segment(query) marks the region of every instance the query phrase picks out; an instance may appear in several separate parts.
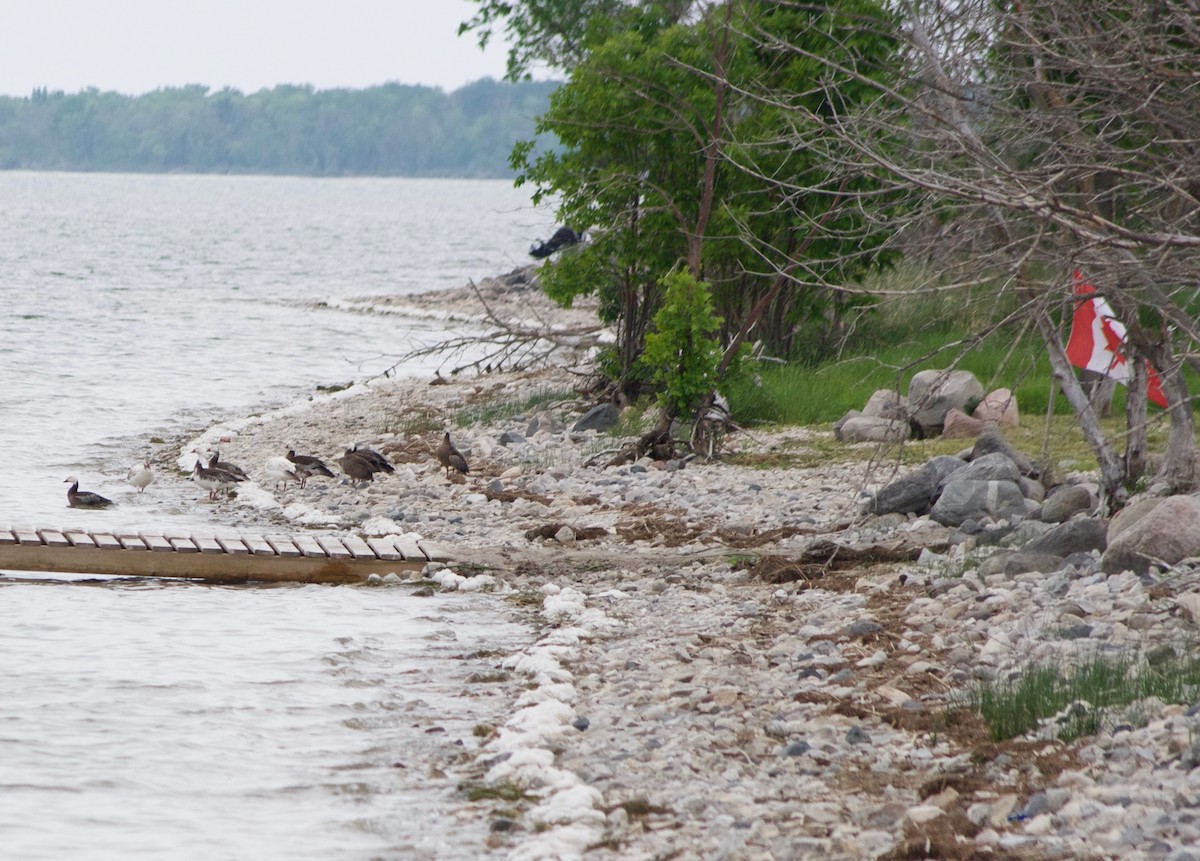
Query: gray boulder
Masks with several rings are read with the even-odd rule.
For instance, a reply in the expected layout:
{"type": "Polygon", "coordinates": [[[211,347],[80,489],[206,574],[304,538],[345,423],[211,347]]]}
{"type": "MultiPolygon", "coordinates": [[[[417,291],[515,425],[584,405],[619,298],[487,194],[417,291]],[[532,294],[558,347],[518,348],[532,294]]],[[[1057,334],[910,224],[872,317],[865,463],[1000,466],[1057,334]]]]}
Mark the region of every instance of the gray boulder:
{"type": "Polygon", "coordinates": [[[909,405],[906,399],[895,390],[887,389],[875,390],[862,410],[862,415],[874,418],[903,421],[907,421],[909,414],[909,405]]]}
{"type": "Polygon", "coordinates": [[[1001,452],[993,452],[974,459],[963,467],[946,477],[943,481],[943,487],[953,481],[973,480],[1019,482],[1021,474],[1016,464],[1009,456],[1001,452]]]}
{"type": "Polygon", "coordinates": [[[1091,518],[1083,518],[1060,524],[1044,534],[1025,543],[1022,548],[1025,552],[1051,554],[1064,557],[1077,553],[1085,553],[1095,550],[1103,552],[1108,545],[1108,527],[1102,520],[1091,518]]]}
{"type": "Polygon", "coordinates": [[[1187,495],[1166,497],[1131,523],[1117,524],[1116,535],[1110,523],[1108,535],[1108,545],[1101,562],[1104,572],[1111,575],[1128,569],[1140,575],[1147,573],[1153,564],[1171,566],[1187,558],[1200,555],[1200,499],[1187,495]]]}
{"type": "Polygon", "coordinates": [[[847,415],[834,426],[834,438],[843,442],[894,442],[907,439],[909,435],[909,427],[906,421],[872,417],[864,415],[847,415]]]}
{"type": "Polygon", "coordinates": [[[1008,456],[1017,466],[1022,475],[1030,475],[1034,474],[1034,467],[1029,458],[1017,450],[998,430],[992,428],[985,431],[976,441],[971,451],[969,459],[973,461],[991,453],[999,452],[1008,456]]]}
{"type": "Polygon", "coordinates": [[[957,526],[965,520],[972,519],[978,520],[987,517],[994,519],[1024,516],[1028,510],[1025,498],[1016,481],[967,480],[947,482],[929,515],[936,521],[948,526],[957,526]]]}
{"type": "Polygon", "coordinates": [[[1045,522],[1052,523],[1064,523],[1077,513],[1090,510],[1095,504],[1091,494],[1086,487],[1075,485],[1061,485],[1050,494],[1043,503],[1041,519],[1045,522]]]}
{"type": "Polygon", "coordinates": [[[575,424],[572,429],[575,432],[590,430],[603,431],[610,429],[618,423],[620,413],[616,406],[610,403],[604,403],[596,406],[587,411],[575,424]]]}
{"type": "Polygon", "coordinates": [[[967,414],[983,399],[984,389],[976,377],[966,370],[927,370],[915,373],[909,384],[908,400],[912,410],[913,421],[926,433],[937,433],[941,431],[947,411],[953,407],[967,414]]]}
{"type": "Polygon", "coordinates": [[[903,514],[923,514],[928,512],[938,494],[941,483],[945,476],[965,466],[964,462],[956,458],[944,455],[935,457],[916,470],[890,483],[876,493],[869,510],[873,513],[880,514],[898,513],[903,514]]]}

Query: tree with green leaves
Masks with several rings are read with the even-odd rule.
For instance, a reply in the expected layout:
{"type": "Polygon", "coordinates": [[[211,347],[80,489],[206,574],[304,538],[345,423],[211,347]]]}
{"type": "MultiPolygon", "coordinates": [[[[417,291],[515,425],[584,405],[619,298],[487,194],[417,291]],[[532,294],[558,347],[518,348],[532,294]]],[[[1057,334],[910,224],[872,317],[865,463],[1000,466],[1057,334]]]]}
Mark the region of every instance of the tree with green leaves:
{"type": "Polygon", "coordinates": [[[538,131],[556,136],[562,148],[534,156],[531,144],[516,148],[512,161],[521,181],[537,184],[536,197],[555,196],[562,222],[589,234],[590,242],[542,269],[547,293],[565,304],[588,292],[599,295],[602,313],[617,327],[617,343],[605,366],[621,397],[634,396],[646,382],[639,359],[662,299],[661,276],[679,266],[709,284],[724,323],[725,369],[743,341],[764,339],[770,351],[789,352],[791,333],[803,318],[837,317],[841,294],[829,287],[855,278],[881,259],[884,233],[872,230],[853,200],[871,190],[871,176],[832,173],[811,150],[772,148],[792,118],[768,100],[748,95],[751,81],[801,89],[814,112],[835,113],[869,89],[858,85],[854,73],[834,82],[808,78],[821,65],[765,50],[753,36],[775,31],[805,38],[812,49],[869,65],[895,48],[878,30],[859,32],[857,16],[883,13],[867,0],[853,4],[850,15],[818,7],[781,8],[781,4],[732,0],[718,3],[597,3],[590,18],[565,18],[569,29],[547,13],[560,3],[481,3],[481,14],[470,27],[485,19],[494,27],[508,9],[515,69],[527,69],[533,60],[566,64],[567,83],[552,95],[549,110],[539,118],[538,131]],[[805,188],[801,210],[784,204],[805,188]],[[551,31],[554,44],[571,50],[544,50],[551,31]]]}

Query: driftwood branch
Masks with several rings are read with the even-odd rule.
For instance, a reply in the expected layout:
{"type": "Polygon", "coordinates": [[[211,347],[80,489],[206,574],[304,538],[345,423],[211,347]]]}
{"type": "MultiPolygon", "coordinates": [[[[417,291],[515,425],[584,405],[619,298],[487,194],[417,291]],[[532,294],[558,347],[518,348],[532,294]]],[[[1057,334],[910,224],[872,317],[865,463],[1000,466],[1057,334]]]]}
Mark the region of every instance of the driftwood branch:
{"type": "Polygon", "coordinates": [[[462,362],[449,369],[451,376],[469,369],[488,371],[504,369],[517,370],[547,365],[567,354],[582,354],[600,345],[604,326],[600,322],[563,327],[547,319],[543,312],[528,301],[519,302],[518,308],[527,322],[506,318],[487,300],[473,280],[468,284],[484,311],[478,332],[454,336],[431,345],[409,351],[379,376],[392,376],[406,363],[431,356],[444,356],[443,364],[458,360],[462,362]]]}

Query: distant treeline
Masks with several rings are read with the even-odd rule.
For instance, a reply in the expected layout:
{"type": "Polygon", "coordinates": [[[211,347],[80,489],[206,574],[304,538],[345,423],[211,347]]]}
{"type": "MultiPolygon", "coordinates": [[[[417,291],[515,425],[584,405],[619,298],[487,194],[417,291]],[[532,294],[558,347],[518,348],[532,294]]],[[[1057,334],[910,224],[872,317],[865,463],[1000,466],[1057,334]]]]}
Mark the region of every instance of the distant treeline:
{"type": "Polygon", "coordinates": [[[36,90],[27,98],[0,97],[0,169],[65,170],[69,171],[246,173],[330,176],[362,175],[491,178],[512,176],[507,159],[515,141],[534,137],[535,116],[545,111],[550,93],[559,85],[550,81],[512,83],[483,79],[449,93],[433,87],[390,84],[359,90],[316,90],[310,86],[285,85],[247,95],[231,88],[211,93],[203,84],[165,89],[134,97],[91,89],[74,94],[36,90]]]}

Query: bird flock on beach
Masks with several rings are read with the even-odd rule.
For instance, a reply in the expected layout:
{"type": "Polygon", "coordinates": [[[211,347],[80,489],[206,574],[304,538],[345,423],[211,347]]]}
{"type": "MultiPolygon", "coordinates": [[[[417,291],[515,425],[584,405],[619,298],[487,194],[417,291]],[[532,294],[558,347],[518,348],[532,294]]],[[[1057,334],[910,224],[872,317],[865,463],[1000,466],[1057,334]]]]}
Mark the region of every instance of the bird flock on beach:
{"type": "MultiPolygon", "coordinates": [[[[240,466],[221,460],[219,448],[193,448],[190,453],[195,455],[196,459],[189,478],[208,493],[208,499],[215,502],[219,494],[232,492],[239,483],[251,481],[249,474],[240,466]]],[[[277,491],[293,481],[302,489],[312,477],[336,478],[334,471],[318,456],[297,453],[290,447],[285,455],[273,455],[263,463],[263,471],[277,491]]],[[[383,454],[355,443],[333,460],[355,488],[373,482],[376,474],[394,473],[395,469],[383,454]]],[[[92,491],[80,490],[78,477],[70,476],[65,481],[69,486],[67,493],[68,505],[73,508],[92,509],[108,508],[116,504],[113,500],[92,491]]],[[[463,454],[454,446],[447,431],[433,453],[449,477],[454,472],[464,475],[469,474],[469,465],[463,454]]],[[[140,494],[158,478],[148,457],[128,469],[126,480],[140,494]]]]}

